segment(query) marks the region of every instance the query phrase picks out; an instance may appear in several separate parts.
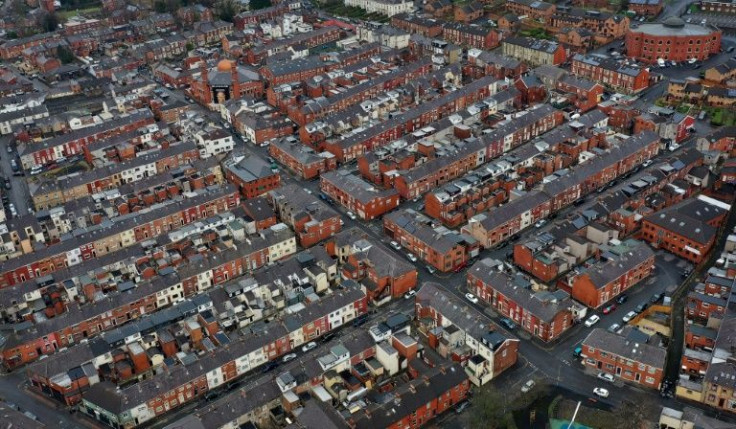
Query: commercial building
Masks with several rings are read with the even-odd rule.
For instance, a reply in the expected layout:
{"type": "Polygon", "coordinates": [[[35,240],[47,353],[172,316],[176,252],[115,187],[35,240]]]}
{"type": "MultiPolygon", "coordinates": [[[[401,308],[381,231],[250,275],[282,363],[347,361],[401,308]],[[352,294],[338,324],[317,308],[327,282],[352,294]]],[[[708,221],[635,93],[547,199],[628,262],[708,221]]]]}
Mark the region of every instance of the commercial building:
{"type": "Polygon", "coordinates": [[[721,30],[713,27],[687,23],[680,18],[672,16],[661,23],[652,23],[642,24],[628,32],[625,40],[627,56],[649,63],[655,63],[660,59],[679,62],[688,61],[692,59],[702,61],[719,52],[721,48],[721,30]]]}

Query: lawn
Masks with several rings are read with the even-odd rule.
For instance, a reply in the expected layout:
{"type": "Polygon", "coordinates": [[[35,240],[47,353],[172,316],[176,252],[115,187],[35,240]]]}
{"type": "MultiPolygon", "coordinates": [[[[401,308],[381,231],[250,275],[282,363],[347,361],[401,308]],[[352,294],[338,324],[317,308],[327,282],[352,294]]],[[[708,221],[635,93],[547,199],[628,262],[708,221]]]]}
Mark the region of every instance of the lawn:
{"type": "Polygon", "coordinates": [[[90,7],[81,9],[69,10],[60,10],[56,12],[59,17],[64,20],[80,15],[87,15],[96,14],[101,11],[101,6],[90,7]]]}
{"type": "Polygon", "coordinates": [[[364,10],[360,8],[351,6],[345,6],[344,4],[336,2],[328,2],[321,5],[321,8],[327,12],[334,15],[349,18],[369,21],[388,22],[389,18],[383,15],[375,13],[368,13],[364,10]]]}
{"type": "Polygon", "coordinates": [[[710,109],[711,124],[715,126],[725,125],[726,126],[731,126],[736,124],[736,111],[729,109],[715,108],[710,109]]]}

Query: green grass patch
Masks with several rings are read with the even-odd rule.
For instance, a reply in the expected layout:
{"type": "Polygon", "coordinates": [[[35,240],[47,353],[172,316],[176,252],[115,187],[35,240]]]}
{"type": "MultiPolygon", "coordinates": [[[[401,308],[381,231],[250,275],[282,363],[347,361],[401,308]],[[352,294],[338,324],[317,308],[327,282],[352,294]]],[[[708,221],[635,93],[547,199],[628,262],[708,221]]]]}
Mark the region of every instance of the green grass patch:
{"type": "Polygon", "coordinates": [[[69,10],[60,10],[56,12],[59,17],[64,20],[80,15],[86,15],[84,16],[100,13],[102,7],[98,6],[90,7],[81,9],[69,10]]]}
{"type": "Polygon", "coordinates": [[[553,37],[546,29],[542,28],[534,28],[520,31],[520,34],[523,36],[533,37],[539,39],[553,40],[553,37]]]}

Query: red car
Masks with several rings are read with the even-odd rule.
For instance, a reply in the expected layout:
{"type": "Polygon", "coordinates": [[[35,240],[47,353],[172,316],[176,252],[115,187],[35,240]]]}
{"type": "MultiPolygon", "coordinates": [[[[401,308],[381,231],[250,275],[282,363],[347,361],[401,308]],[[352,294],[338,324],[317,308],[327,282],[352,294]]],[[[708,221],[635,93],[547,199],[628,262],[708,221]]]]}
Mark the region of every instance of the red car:
{"type": "Polygon", "coordinates": [[[603,314],[607,315],[611,313],[617,308],[615,304],[610,304],[603,309],[603,314]]]}

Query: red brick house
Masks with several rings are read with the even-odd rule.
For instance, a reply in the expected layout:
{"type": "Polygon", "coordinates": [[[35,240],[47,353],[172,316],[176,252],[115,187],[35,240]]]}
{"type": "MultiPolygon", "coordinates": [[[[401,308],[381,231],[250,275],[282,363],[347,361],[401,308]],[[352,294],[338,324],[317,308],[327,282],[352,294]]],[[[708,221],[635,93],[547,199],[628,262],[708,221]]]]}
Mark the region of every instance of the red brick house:
{"type": "Polygon", "coordinates": [[[266,193],[280,186],[281,182],[279,173],[273,169],[267,162],[259,157],[252,155],[240,157],[232,159],[225,163],[224,168],[225,177],[231,183],[235,184],[245,198],[252,198],[266,193]]]}
{"type": "Polygon", "coordinates": [[[383,216],[383,227],[386,234],[395,241],[399,243],[402,247],[441,272],[447,272],[466,266],[468,259],[478,253],[477,241],[470,237],[454,234],[439,234],[428,226],[430,219],[421,214],[404,210],[398,210],[383,216]]]}
{"type": "Polygon", "coordinates": [[[499,32],[492,28],[474,25],[470,25],[459,22],[444,23],[442,37],[447,41],[463,47],[482,49],[487,50],[492,49],[498,46],[500,42],[500,36],[499,32]]]}
{"type": "Polygon", "coordinates": [[[482,3],[475,1],[458,4],[454,4],[453,8],[454,18],[455,22],[460,22],[469,23],[476,20],[480,18],[484,15],[484,8],[482,3]]]}
{"type": "Polygon", "coordinates": [[[376,301],[400,297],[417,286],[417,269],[402,258],[397,258],[395,254],[382,244],[376,241],[356,227],[342,231],[326,241],[325,248],[330,255],[338,258],[343,263],[341,271],[342,278],[358,281],[366,287],[369,300],[376,301]]]}
{"type": "Polygon", "coordinates": [[[654,389],[659,389],[664,376],[664,368],[666,356],[666,349],[644,343],[631,342],[626,337],[597,328],[591,331],[582,344],[582,361],[585,366],[597,371],[610,374],[623,381],[654,389]]]}
{"type": "Polygon", "coordinates": [[[328,171],[332,171],[337,169],[337,160],[331,153],[327,152],[318,153],[311,148],[302,144],[297,141],[290,141],[286,139],[281,139],[271,143],[269,147],[269,153],[272,157],[291,171],[304,179],[316,179],[321,174],[328,171]]]}
{"type": "Polygon", "coordinates": [[[647,88],[650,83],[650,74],[649,69],[644,67],[631,65],[623,65],[614,59],[601,59],[578,54],[573,57],[571,68],[571,72],[578,76],[583,77],[602,84],[607,87],[626,93],[637,93],[647,88]]]}
{"type": "Polygon", "coordinates": [[[306,192],[296,184],[290,184],[270,192],[269,197],[281,220],[293,228],[296,233],[300,245],[305,248],[309,247],[339,232],[341,228],[341,217],[339,213],[313,195],[306,192]]]}
{"type": "Polygon", "coordinates": [[[556,5],[542,1],[530,0],[510,0],[505,3],[506,10],[518,16],[526,16],[536,20],[541,20],[544,22],[556,12],[556,5]]]}
{"type": "Polygon", "coordinates": [[[323,192],[335,201],[339,203],[362,219],[369,220],[375,219],[398,207],[400,202],[399,193],[393,189],[378,189],[369,183],[358,177],[350,174],[344,174],[338,171],[331,171],[321,174],[320,179],[320,187],[323,192]]]}
{"type": "Polygon", "coordinates": [[[276,213],[268,203],[266,196],[259,196],[257,197],[248,199],[243,201],[242,205],[246,214],[252,221],[254,223],[255,231],[265,230],[278,223],[278,219],[276,213]]]}
{"type": "Polygon", "coordinates": [[[632,241],[626,243],[628,248],[616,253],[616,249],[612,249],[605,253],[614,255],[611,259],[602,259],[589,266],[580,274],[573,274],[570,282],[571,294],[574,299],[592,308],[598,308],[647,278],[651,274],[654,263],[654,252],[644,243],[632,241]]]}
{"type": "Polygon", "coordinates": [[[654,17],[658,16],[662,11],[664,7],[662,0],[630,0],[628,4],[628,10],[633,11],[637,15],[641,16],[654,17]]]}
{"type": "Polygon", "coordinates": [[[503,333],[487,316],[453,295],[440,285],[432,282],[425,282],[415,296],[415,315],[420,330],[427,336],[429,347],[436,350],[442,356],[462,363],[473,384],[480,386],[488,383],[517,362],[519,340],[503,333]]]}
{"type": "Polygon", "coordinates": [[[574,325],[576,311],[583,309],[574,303],[567,292],[559,290],[553,292],[545,291],[533,291],[530,282],[522,276],[512,277],[505,273],[497,271],[497,267],[491,266],[491,259],[483,259],[472,266],[467,273],[467,284],[470,291],[481,299],[488,303],[500,314],[511,319],[523,329],[537,338],[545,342],[557,339],[568,329],[574,325]]]}
{"type": "Polygon", "coordinates": [[[704,196],[700,196],[685,201],[645,217],[642,221],[642,225],[639,238],[648,242],[657,248],[662,248],[694,263],[698,264],[705,259],[714,246],[717,230],[728,211],[721,203],[704,196]]]}
{"type": "Polygon", "coordinates": [[[429,370],[420,377],[409,381],[395,389],[394,394],[402,400],[393,404],[390,412],[385,412],[382,405],[374,405],[353,414],[347,419],[347,426],[352,429],[371,429],[375,428],[398,429],[415,429],[421,427],[441,414],[451,409],[457,404],[465,400],[469,394],[470,382],[467,375],[460,365],[456,364],[449,365],[443,364],[429,370]]]}

